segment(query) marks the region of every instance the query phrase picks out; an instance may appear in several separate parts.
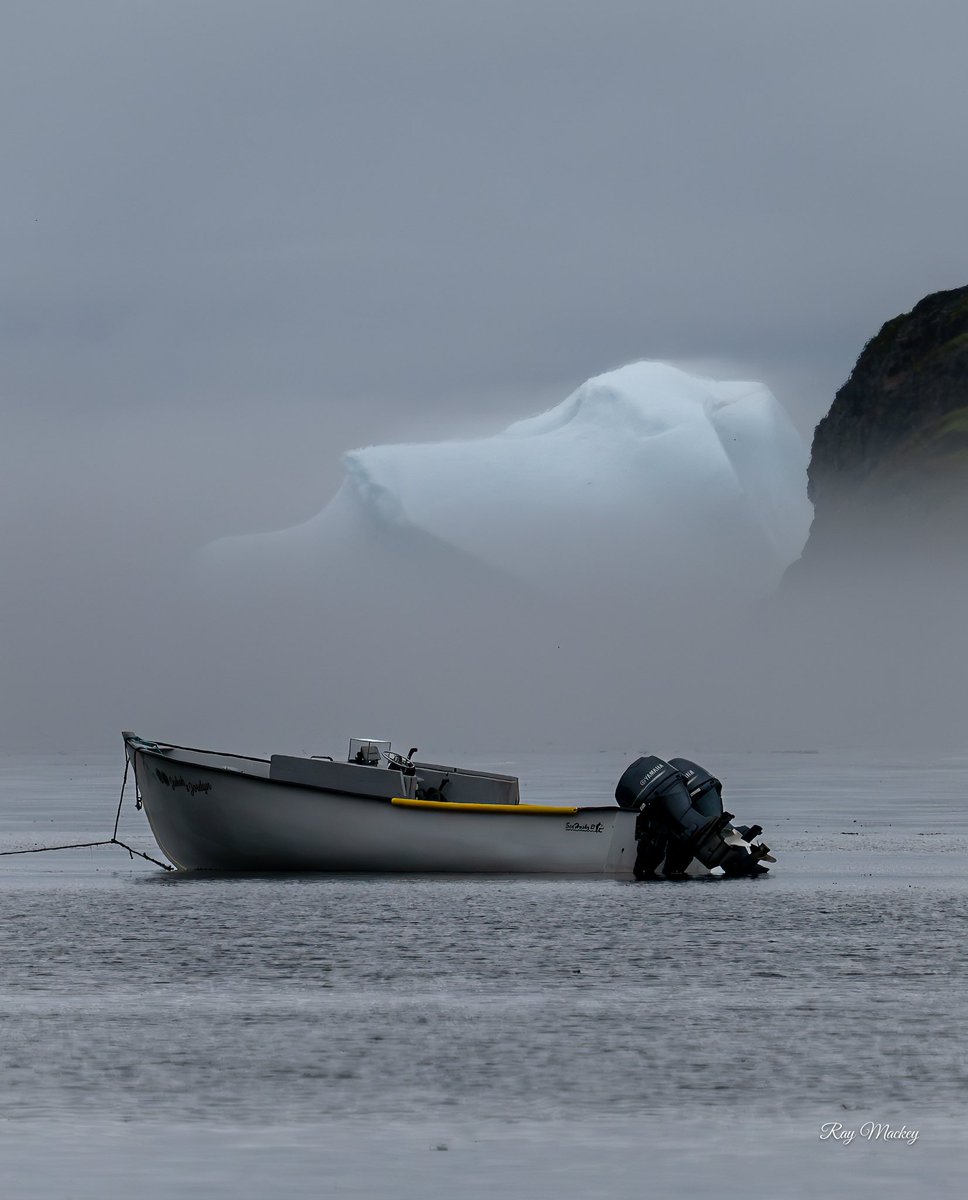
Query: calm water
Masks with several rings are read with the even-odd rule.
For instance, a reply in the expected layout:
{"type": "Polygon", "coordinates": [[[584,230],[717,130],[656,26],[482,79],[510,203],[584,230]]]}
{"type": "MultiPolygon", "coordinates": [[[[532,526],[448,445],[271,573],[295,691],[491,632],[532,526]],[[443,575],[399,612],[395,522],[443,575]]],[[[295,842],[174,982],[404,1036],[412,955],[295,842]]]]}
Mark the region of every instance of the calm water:
{"type": "MultiPolygon", "coordinates": [[[[261,1196],[284,1184],[289,1195],[486,1196],[637,1196],[685,1181],[730,1195],[811,1195],[822,1185],[863,1195],[907,1194],[916,1186],[951,1195],[968,1161],[964,1123],[968,1110],[968,756],[887,760],[809,754],[717,755],[703,763],[725,779],[728,809],[761,825],[780,860],[769,877],[751,880],[634,884],[605,880],[314,876],[173,877],[114,848],[0,859],[3,923],[1,972],[0,1179],[4,1196],[167,1195],[174,1184],[204,1187],[208,1196],[261,1196]],[[917,1140],[864,1138],[866,1121],[919,1131],[917,1140]],[[858,1131],[851,1143],[819,1138],[824,1121],[858,1131]]],[[[0,849],[110,836],[121,778],[121,756],[35,758],[0,758],[0,849]]],[[[606,802],[631,754],[477,761],[519,774],[528,800],[606,802]]],[[[155,853],[144,816],[126,803],[120,836],[155,853]]]]}

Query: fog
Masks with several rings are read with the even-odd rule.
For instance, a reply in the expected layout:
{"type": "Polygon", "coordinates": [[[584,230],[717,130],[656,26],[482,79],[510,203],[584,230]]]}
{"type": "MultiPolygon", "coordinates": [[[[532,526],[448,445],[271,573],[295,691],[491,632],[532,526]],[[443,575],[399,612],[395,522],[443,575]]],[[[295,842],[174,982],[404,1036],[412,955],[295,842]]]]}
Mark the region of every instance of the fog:
{"type": "Polygon", "coordinates": [[[722,605],[740,576],[726,543],[704,574],[694,544],[662,562],[663,596],[643,592],[643,565],[625,538],[576,541],[566,597],[481,570],[473,556],[425,565],[441,548],[382,544],[323,585],[281,572],[226,596],[198,569],[205,547],[218,539],[297,526],[324,509],[343,483],[342,454],[355,447],[487,437],[562,400],[588,377],[638,359],[661,359],[718,379],[763,380],[807,441],[868,337],[927,292],[964,283],[963,51],[968,17],[962,5],[710,3],[602,4],[280,3],[5,5],[0,50],[3,275],[0,279],[0,669],[0,745],[109,746],[119,730],[246,749],[338,752],[348,733],[384,734],[432,753],[537,742],[689,752],[708,746],[782,747],[958,739],[965,646],[958,625],[958,565],[898,567],[888,582],[826,566],[798,591],[722,605]]]}

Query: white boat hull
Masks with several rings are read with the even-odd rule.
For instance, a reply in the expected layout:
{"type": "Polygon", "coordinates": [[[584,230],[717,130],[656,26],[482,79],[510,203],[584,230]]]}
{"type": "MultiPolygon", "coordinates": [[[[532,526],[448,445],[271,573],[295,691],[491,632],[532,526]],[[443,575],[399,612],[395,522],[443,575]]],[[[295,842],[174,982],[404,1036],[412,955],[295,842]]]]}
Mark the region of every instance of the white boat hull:
{"type": "Polygon", "coordinates": [[[636,854],[635,813],[612,807],[542,809],[535,806],[437,804],[349,794],[269,779],[267,762],[196,754],[170,747],[152,747],[133,739],[126,742],[143,805],[157,844],[172,863],[183,870],[489,873],[632,876],[636,854]]]}

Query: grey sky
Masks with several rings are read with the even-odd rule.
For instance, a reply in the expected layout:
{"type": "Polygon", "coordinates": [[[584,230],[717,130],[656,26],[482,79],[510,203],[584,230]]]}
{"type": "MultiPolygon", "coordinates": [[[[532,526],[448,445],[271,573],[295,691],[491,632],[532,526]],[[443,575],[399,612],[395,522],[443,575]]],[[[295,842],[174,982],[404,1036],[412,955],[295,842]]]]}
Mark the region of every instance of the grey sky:
{"type": "Polygon", "coordinates": [[[340,452],[357,444],[488,431],[559,399],[587,376],[638,357],[662,358],[767,381],[808,437],[870,334],[925,293],[966,282],[968,8],[958,0],[674,3],[428,2],[7,1],[0,16],[0,151],[3,163],[0,340],[3,649],[20,673],[36,662],[51,626],[62,629],[69,597],[78,639],[102,650],[120,597],[138,603],[115,572],[138,571],[137,539],[149,539],[173,564],[208,537],[290,523],[318,510],[337,486],[340,452]]]}

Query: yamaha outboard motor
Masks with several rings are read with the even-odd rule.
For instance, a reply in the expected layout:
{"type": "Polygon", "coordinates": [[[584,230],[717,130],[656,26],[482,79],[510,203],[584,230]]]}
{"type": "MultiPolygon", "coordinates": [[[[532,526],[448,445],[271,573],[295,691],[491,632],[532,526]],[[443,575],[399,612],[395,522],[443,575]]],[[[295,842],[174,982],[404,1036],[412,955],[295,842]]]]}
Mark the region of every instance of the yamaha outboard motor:
{"type": "MultiPolygon", "coordinates": [[[[711,816],[717,815],[723,811],[721,781],[708,773],[705,769],[689,760],[677,757],[669,760],[670,764],[678,770],[686,782],[694,806],[711,816]]],[[[735,831],[745,842],[752,843],[762,832],[762,827],[758,825],[746,826],[734,826],[735,831]]],[[[775,861],[769,854],[769,849],[758,846],[752,848],[757,852],[762,851],[759,857],[775,861]]]]}
{"type": "Polygon", "coordinates": [[[676,757],[669,760],[669,764],[680,773],[688,789],[694,807],[709,817],[719,816],[723,811],[722,792],[721,781],[707,772],[704,768],[688,760],[676,757]]]}
{"type": "Polygon", "coordinates": [[[730,822],[733,815],[723,810],[720,781],[695,764],[681,758],[666,762],[654,756],[641,757],[625,771],[616,789],[616,800],[621,808],[639,812],[635,832],[638,852],[634,868],[635,877],[682,875],[694,858],[709,870],[719,866],[728,875],[751,875],[766,872],[760,860],[775,861],[770,855],[768,847],[751,845],[752,839],[761,831],[758,827],[734,829],[730,822]]]}

